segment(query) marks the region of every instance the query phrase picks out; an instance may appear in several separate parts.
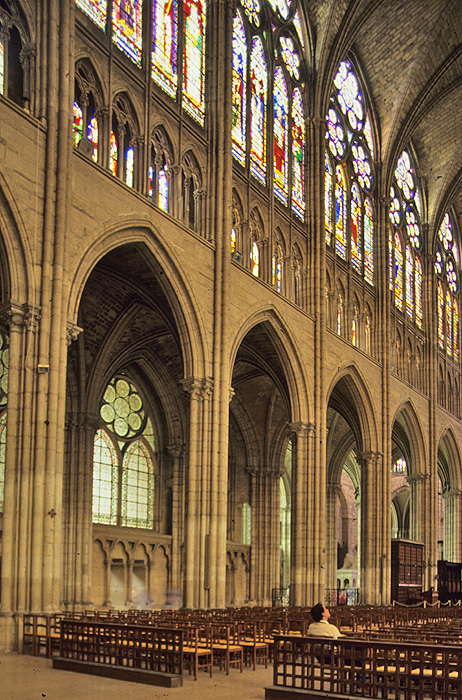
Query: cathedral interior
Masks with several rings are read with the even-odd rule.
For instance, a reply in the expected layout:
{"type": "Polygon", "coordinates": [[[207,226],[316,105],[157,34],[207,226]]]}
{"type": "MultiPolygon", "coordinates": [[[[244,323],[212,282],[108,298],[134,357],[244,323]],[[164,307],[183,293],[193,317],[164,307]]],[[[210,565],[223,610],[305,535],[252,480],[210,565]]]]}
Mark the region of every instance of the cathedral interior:
{"type": "Polygon", "coordinates": [[[460,317],[462,202],[462,2],[449,0],[0,0],[0,650],[19,648],[23,614],[93,609],[308,605],[320,601],[381,605],[439,590],[441,564],[462,562],[462,435],[460,317]],[[396,543],[406,543],[420,556],[420,580],[396,581],[396,543]]]}

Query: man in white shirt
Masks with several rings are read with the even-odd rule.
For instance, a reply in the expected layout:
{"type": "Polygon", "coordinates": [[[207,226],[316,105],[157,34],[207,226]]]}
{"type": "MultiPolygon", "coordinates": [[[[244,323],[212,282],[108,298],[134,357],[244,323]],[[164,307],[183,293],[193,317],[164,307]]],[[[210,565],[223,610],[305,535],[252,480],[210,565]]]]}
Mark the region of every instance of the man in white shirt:
{"type": "Polygon", "coordinates": [[[314,621],[308,628],[308,634],[311,636],[323,637],[336,639],[342,635],[336,626],[328,622],[330,615],[330,611],[321,603],[317,603],[311,610],[311,615],[314,621]]]}

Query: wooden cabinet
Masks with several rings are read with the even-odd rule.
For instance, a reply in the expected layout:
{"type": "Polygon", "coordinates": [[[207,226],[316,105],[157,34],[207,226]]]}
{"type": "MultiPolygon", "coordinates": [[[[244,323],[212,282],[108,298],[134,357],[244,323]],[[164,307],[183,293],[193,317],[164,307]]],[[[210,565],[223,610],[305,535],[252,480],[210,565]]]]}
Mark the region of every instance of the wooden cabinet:
{"type": "Polygon", "coordinates": [[[423,553],[424,545],[420,543],[407,540],[398,539],[391,541],[391,552],[392,558],[391,565],[391,600],[402,603],[406,603],[421,598],[422,594],[423,578],[423,553]]]}

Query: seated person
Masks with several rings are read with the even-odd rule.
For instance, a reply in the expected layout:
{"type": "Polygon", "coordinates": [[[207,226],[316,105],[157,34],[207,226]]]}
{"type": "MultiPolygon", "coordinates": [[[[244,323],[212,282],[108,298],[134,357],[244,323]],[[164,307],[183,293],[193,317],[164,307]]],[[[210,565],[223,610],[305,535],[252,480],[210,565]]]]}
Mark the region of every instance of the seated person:
{"type": "Polygon", "coordinates": [[[336,639],[342,635],[336,626],[328,622],[330,615],[329,610],[321,603],[317,603],[311,610],[311,615],[314,621],[308,628],[308,635],[312,636],[332,638],[336,639]]]}

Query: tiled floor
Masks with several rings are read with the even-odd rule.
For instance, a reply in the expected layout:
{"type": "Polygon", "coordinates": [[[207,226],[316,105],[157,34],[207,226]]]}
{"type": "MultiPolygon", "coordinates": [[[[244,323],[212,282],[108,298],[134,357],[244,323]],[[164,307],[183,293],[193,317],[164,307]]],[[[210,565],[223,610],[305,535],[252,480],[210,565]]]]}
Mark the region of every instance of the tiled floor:
{"type": "Polygon", "coordinates": [[[257,667],[256,672],[246,667],[242,674],[235,668],[231,669],[229,676],[217,669],[212,678],[202,672],[196,682],[193,676],[184,675],[182,688],[169,689],[130,682],[53,669],[51,659],[12,653],[0,654],[0,700],[154,700],[160,698],[168,698],[175,700],[264,700],[264,688],[272,684],[272,667],[257,667]]]}

